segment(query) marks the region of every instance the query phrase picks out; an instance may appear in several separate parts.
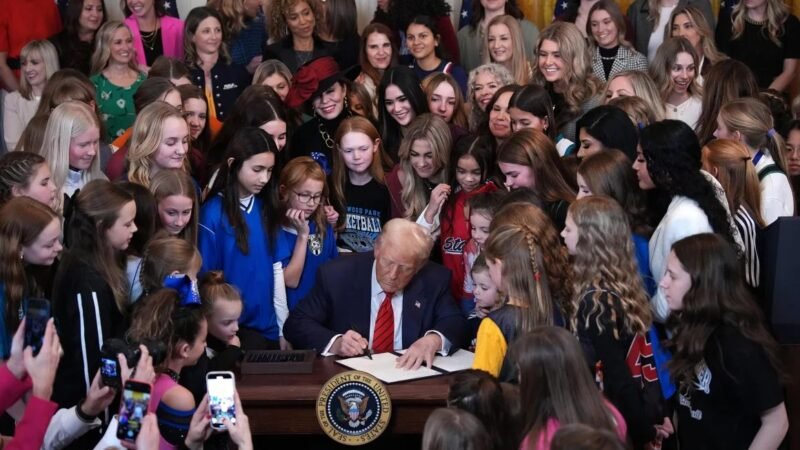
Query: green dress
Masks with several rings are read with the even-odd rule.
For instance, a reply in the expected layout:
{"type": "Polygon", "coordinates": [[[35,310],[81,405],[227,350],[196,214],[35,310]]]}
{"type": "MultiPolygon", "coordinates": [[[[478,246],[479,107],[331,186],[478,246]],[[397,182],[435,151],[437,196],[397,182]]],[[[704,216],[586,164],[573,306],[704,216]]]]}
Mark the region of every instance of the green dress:
{"type": "Polygon", "coordinates": [[[133,97],[139,86],[146,78],[145,74],[139,73],[135,82],[128,87],[122,87],[115,85],[102,74],[98,73],[90,78],[96,89],[96,99],[105,128],[104,141],[111,142],[117,137],[124,134],[126,130],[132,126],[136,116],[133,97]]]}

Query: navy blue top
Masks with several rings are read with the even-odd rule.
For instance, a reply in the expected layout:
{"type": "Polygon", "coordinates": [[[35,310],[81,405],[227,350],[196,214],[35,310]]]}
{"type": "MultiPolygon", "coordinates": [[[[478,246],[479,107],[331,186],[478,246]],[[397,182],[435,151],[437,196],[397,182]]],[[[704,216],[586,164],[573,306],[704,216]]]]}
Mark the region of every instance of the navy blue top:
{"type": "Polygon", "coordinates": [[[463,96],[466,100],[468,78],[464,69],[459,65],[442,60],[439,66],[432,70],[427,71],[419,67],[415,59],[409,67],[413,70],[418,77],[420,81],[424,80],[429,75],[442,72],[449,74],[458,82],[463,96]]]}

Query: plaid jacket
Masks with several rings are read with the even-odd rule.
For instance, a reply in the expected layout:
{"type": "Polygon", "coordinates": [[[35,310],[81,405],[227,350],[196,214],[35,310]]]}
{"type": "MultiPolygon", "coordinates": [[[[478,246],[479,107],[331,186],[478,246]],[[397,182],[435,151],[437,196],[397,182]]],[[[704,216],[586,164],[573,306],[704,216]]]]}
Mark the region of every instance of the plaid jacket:
{"type": "Polygon", "coordinates": [[[616,57],[614,61],[608,79],[605,75],[603,64],[598,47],[594,47],[592,61],[593,73],[601,80],[606,81],[617,73],[628,70],[648,71],[648,62],[646,57],[638,51],[620,44],[616,57]]]}

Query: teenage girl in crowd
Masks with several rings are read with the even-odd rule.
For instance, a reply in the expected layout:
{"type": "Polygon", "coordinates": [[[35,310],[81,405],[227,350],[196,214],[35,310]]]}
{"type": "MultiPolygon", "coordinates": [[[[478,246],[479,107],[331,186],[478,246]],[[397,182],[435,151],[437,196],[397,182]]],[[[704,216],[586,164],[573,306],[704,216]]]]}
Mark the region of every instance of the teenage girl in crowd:
{"type": "Polygon", "coordinates": [[[14,150],[26,126],[35,114],[45,86],[49,78],[59,69],[58,58],[55,48],[49,41],[31,41],[22,48],[20,56],[21,66],[21,75],[19,83],[19,89],[6,95],[3,101],[3,126],[2,130],[7,148],[10,152],[14,150]]]}
{"type": "Polygon", "coordinates": [[[485,42],[485,48],[481,52],[484,56],[484,63],[496,63],[502,65],[512,73],[516,84],[524,85],[529,82],[533,74],[533,67],[528,57],[519,21],[510,15],[499,15],[490,20],[487,26],[485,42]]]}
{"type": "Polygon", "coordinates": [[[160,56],[153,63],[148,72],[148,78],[160,77],[168,79],[174,86],[178,87],[186,85],[191,85],[190,74],[187,66],[181,60],[172,57],[160,56]]]}
{"type": "Polygon", "coordinates": [[[786,150],[787,172],[794,192],[799,192],[795,199],[795,211],[800,210],[800,120],[793,120],[787,128],[786,150]]]}
{"type": "Polygon", "coordinates": [[[163,102],[155,102],[145,107],[139,114],[134,125],[128,157],[129,163],[127,174],[128,180],[146,187],[150,186],[151,178],[160,171],[172,169],[188,170],[187,156],[189,149],[189,128],[180,111],[163,102]]]}
{"type": "Polygon", "coordinates": [[[701,115],[702,100],[700,94],[700,87],[696,79],[698,68],[699,59],[696,52],[688,40],[680,37],[668,39],[659,47],[651,65],[650,72],[652,78],[661,93],[667,119],[674,119],[683,121],[692,128],[696,127],[701,115]]]}
{"type": "Polygon", "coordinates": [[[236,363],[244,356],[238,335],[239,321],[243,308],[241,296],[235,287],[225,282],[221,271],[208,271],[199,281],[199,292],[206,314],[208,329],[205,351],[194,366],[184,367],[180,374],[180,383],[192,392],[196,403],[200,403],[207,391],[206,382],[206,374],[211,371],[226,371],[235,370],[236,363]]]}
{"type": "Polygon", "coordinates": [[[467,96],[470,107],[469,120],[469,128],[471,132],[476,132],[481,124],[486,120],[488,112],[487,107],[497,90],[503,87],[514,83],[514,79],[510,72],[504,67],[498,64],[491,63],[482,65],[472,70],[469,75],[467,96]]]}
{"type": "Polygon", "coordinates": [[[142,260],[148,243],[155,233],[157,220],[156,203],[152,193],[145,187],[132,182],[125,181],[115,183],[132,196],[136,205],[136,214],[134,218],[134,223],[137,229],[125,251],[126,267],[126,275],[128,283],[128,297],[132,303],[138,300],[142,293],[141,276],[142,260]]]}
{"type": "MultiPolygon", "coordinates": [[[[201,89],[193,85],[183,85],[178,87],[181,96],[182,106],[182,113],[189,127],[191,152],[206,155],[210,145],[210,131],[208,125],[208,108],[207,101],[201,89]]],[[[206,167],[199,168],[193,165],[193,174],[197,177],[199,182],[203,185],[207,180],[208,176],[206,167]],[[201,171],[196,169],[204,169],[201,171]]]]}
{"type": "Polygon", "coordinates": [[[577,154],[581,159],[600,152],[615,149],[622,151],[632,162],[635,158],[638,135],[637,129],[627,115],[619,108],[609,105],[601,105],[589,111],[580,118],[576,125],[578,129],[579,143],[577,154]]]}
{"type": "Polygon", "coordinates": [[[166,348],[166,359],[155,367],[157,375],[152,387],[148,411],[154,411],[158,419],[158,427],[160,435],[159,449],[170,450],[182,446],[189,430],[189,426],[196,406],[192,393],[178,383],[182,368],[195,365],[205,351],[208,326],[204,309],[195,282],[188,277],[184,276],[177,281],[171,279],[164,283],[165,287],[158,290],[143,299],[133,313],[127,338],[137,343],[150,339],[162,342],[166,348]],[[165,327],[168,322],[171,326],[165,327]]]}
{"type": "Polygon", "coordinates": [[[665,119],[666,113],[661,94],[654,82],[647,72],[637,71],[624,71],[611,76],[606,86],[606,103],[615,98],[632,96],[642,99],[648,106],[656,122],[665,119]]]}
{"type": "Polygon", "coordinates": [[[442,119],[430,113],[426,113],[416,118],[411,124],[405,135],[399,151],[400,161],[388,175],[386,180],[391,199],[391,214],[393,218],[404,217],[410,220],[417,220],[432,199],[441,204],[450,193],[450,186],[446,184],[452,143],[450,130],[442,119]]]}
{"type": "Polygon", "coordinates": [[[422,450],[487,450],[492,448],[492,442],[491,437],[486,428],[478,418],[465,410],[453,408],[440,408],[433,411],[426,421],[423,432],[422,445],[422,450]]]}
{"type": "Polygon", "coordinates": [[[244,309],[240,322],[243,348],[278,348],[283,323],[288,313],[281,261],[289,254],[278,238],[278,220],[274,219],[277,206],[272,197],[273,183],[270,183],[278,152],[274,141],[261,129],[246,126],[237,132],[230,143],[222,165],[200,214],[198,244],[203,260],[202,273],[212,270],[222,270],[229,280],[242,294],[244,309]]]}
{"type": "Polygon", "coordinates": [[[482,252],[489,235],[490,225],[496,212],[500,208],[500,204],[506,191],[502,190],[496,190],[477,193],[466,201],[466,209],[470,230],[470,238],[464,247],[463,254],[463,261],[465,273],[464,284],[465,301],[474,291],[474,281],[471,274],[475,262],[482,252]]]}
{"type": "Polygon", "coordinates": [[[450,58],[455,64],[459,64],[460,60],[459,44],[451,18],[452,7],[447,0],[380,0],[372,21],[383,23],[390,27],[396,35],[397,41],[401,43],[398,53],[398,62],[402,65],[409,65],[413,57],[411,50],[412,45],[405,34],[410,23],[418,16],[429,16],[441,35],[438,39],[444,54],[450,58]]]}
{"type": "Polygon", "coordinates": [[[58,191],[55,198],[54,208],[58,211],[62,210],[66,198],[71,198],[75,192],[83,187],[90,181],[105,178],[101,171],[99,158],[100,124],[94,112],[86,104],[70,100],[58,106],[51,114],[45,130],[42,147],[37,151],[48,163],[52,171],[52,179],[58,191]]]}
{"type": "Polygon", "coordinates": [[[651,442],[666,438],[671,425],[663,408],[663,401],[648,334],[652,321],[648,297],[637,271],[629,225],[623,208],[609,197],[595,195],[575,202],[570,207],[565,229],[561,233],[568,251],[573,257],[574,279],[574,309],[578,312],[571,320],[570,329],[577,333],[588,363],[606,398],[619,409],[626,421],[635,448],[640,448],[651,442]],[[638,362],[634,366],[628,363],[630,357],[638,362]]]}
{"type": "Polygon", "coordinates": [[[395,163],[399,162],[398,152],[402,142],[405,138],[407,128],[418,115],[429,112],[426,97],[420,86],[420,80],[410,69],[403,67],[392,67],[386,70],[378,88],[378,117],[380,134],[383,140],[384,148],[388,155],[395,163]]]}
{"type": "Polygon", "coordinates": [[[524,129],[513,134],[508,141],[501,146],[498,152],[497,161],[500,170],[505,177],[505,185],[510,190],[522,188],[530,188],[538,195],[543,202],[543,209],[558,229],[563,228],[569,204],[575,199],[575,177],[567,172],[552,141],[544,134],[533,129],[524,129]]]}
{"type": "MultiPolygon", "coordinates": [[[[695,134],[684,122],[667,120],[649,125],[641,131],[640,150],[633,165],[641,189],[648,190],[656,189],[657,200],[650,203],[651,214],[662,217],[649,242],[650,258],[650,268],[656,280],[661,279],[666,271],[667,256],[673,243],[687,236],[702,233],[713,232],[722,234],[733,246],[735,241],[726,209],[717,196],[716,189],[712,183],[701,171],[701,150],[695,134]],[[668,205],[665,211],[662,205],[668,205]]],[[[651,299],[655,320],[664,322],[670,313],[663,290],[659,289],[651,299]]]]}
{"type": "Polygon", "coordinates": [[[459,137],[467,133],[468,129],[468,121],[464,99],[461,89],[455,80],[451,75],[443,73],[437,73],[429,76],[422,81],[421,85],[426,95],[430,112],[439,116],[451,127],[454,142],[459,137]]]}
{"type": "Polygon", "coordinates": [[[550,443],[560,427],[572,424],[583,424],[612,433],[622,441],[626,441],[627,428],[625,420],[616,408],[601,395],[586,368],[586,363],[577,340],[566,330],[551,326],[542,326],[521,337],[514,347],[512,358],[519,370],[520,397],[522,405],[532,405],[522,413],[524,439],[518,448],[528,450],[544,450],[550,448],[550,443]]]}
{"type": "Polygon", "coordinates": [[[296,109],[302,106],[313,118],[299,127],[294,134],[291,144],[291,157],[309,156],[321,166],[327,175],[331,174],[335,148],[334,136],[338,127],[343,120],[351,115],[347,102],[347,85],[338,65],[332,57],[322,57],[308,63],[300,68],[293,79],[293,83],[285,102],[288,108],[296,109]]]}
{"type": "Polygon", "coordinates": [[[293,249],[291,255],[282,260],[288,305],[290,312],[301,299],[305,297],[313,286],[317,269],[324,263],[337,257],[336,237],[332,226],[328,223],[326,210],[333,208],[326,204],[329,197],[325,174],[321,167],[310,157],[296,157],[281,169],[278,187],[280,199],[279,215],[282,219],[283,225],[280,236],[287,247],[293,249]]]}
{"type": "Polygon", "coordinates": [[[273,59],[262,62],[254,72],[252,85],[260,85],[272,88],[279,97],[283,101],[288,93],[293,78],[291,73],[284,63],[278,60],[273,59]]]}
{"type": "Polygon", "coordinates": [[[156,230],[164,230],[168,234],[185,240],[193,245],[197,244],[199,205],[197,194],[197,188],[191,177],[181,169],[169,169],[158,172],[150,181],[150,189],[155,199],[157,216],[156,230]]]}
{"type": "Polygon", "coordinates": [[[779,0],[762,0],[754,3],[738,2],[729,15],[727,7],[721,9],[719,25],[716,29],[716,42],[722,52],[733,58],[741,61],[753,70],[760,88],[787,91],[796,77],[797,62],[800,57],[800,21],[791,12],[789,6],[779,0]]]}
{"type": "Polygon", "coordinates": [[[40,286],[42,280],[37,277],[40,268],[52,266],[62,249],[60,240],[61,228],[60,217],[50,208],[32,198],[22,197],[9,199],[0,209],[0,256],[6,263],[0,266],[0,360],[8,360],[13,332],[19,326],[24,300],[30,297],[49,295],[49,286],[40,286]]]}
{"type": "Polygon", "coordinates": [[[736,99],[750,97],[756,98],[759,94],[759,88],[753,72],[743,63],[734,59],[726,59],[714,65],[708,72],[705,77],[703,89],[701,114],[696,131],[701,144],[705,144],[716,138],[714,134],[717,128],[717,121],[721,108],[728,103],[736,99]]]}
{"type": "Polygon", "coordinates": [[[648,245],[653,229],[649,224],[643,191],[639,187],[635,172],[631,169],[631,160],[619,150],[610,149],[585,158],[578,167],[577,178],[578,188],[577,199],[595,195],[602,195],[614,199],[625,211],[633,242],[637,261],[638,270],[648,294],[653,295],[658,280],[654,280],[650,271],[649,249],[648,245]]]}
{"type": "Polygon", "coordinates": [[[606,105],[614,106],[624,111],[628,115],[635,127],[643,127],[648,125],[657,121],[652,110],[645,101],[638,97],[632,97],[618,97],[607,102],[606,105]]]}
{"type": "Polygon", "coordinates": [[[697,81],[702,87],[704,78],[713,65],[727,58],[717,49],[713,31],[700,10],[693,6],[686,5],[676,8],[671,14],[669,25],[665,30],[665,41],[670,37],[682,37],[688,40],[695,50],[699,58],[696,74],[697,81]]]}
{"type": "Polygon", "coordinates": [[[666,273],[660,283],[675,318],[671,323],[672,332],[668,347],[673,356],[669,364],[671,376],[679,386],[679,399],[677,407],[678,439],[682,448],[706,448],[720,446],[726,448],[778,448],[789,427],[781,382],[781,360],[778,346],[765,326],[762,313],[745,286],[736,252],[724,238],[711,234],[700,234],[676,241],[669,254],[666,273]]]}
{"type": "Polygon", "coordinates": [[[133,96],[141,83],[146,79],[145,74],[140,72],[136,62],[136,58],[131,31],[126,25],[118,21],[108,21],[99,29],[94,53],[92,57],[91,80],[95,87],[96,95],[96,102],[103,118],[105,133],[103,138],[104,142],[110,142],[124,133],[134,123],[136,113],[134,106],[133,96]]]}
{"type": "Polygon", "coordinates": [[[226,43],[226,31],[222,26],[222,19],[215,9],[207,7],[199,7],[191,10],[186,18],[183,40],[185,49],[184,59],[191,72],[192,83],[204,90],[208,103],[208,116],[211,133],[214,137],[228,117],[233,105],[244,90],[250,84],[251,76],[243,66],[231,62],[226,43]]]}
{"type": "Polygon", "coordinates": [[[351,117],[343,121],[338,128],[336,137],[337,147],[337,160],[334,166],[331,182],[331,202],[338,207],[343,228],[338,233],[338,244],[339,250],[353,252],[366,252],[372,250],[383,225],[391,218],[390,197],[386,184],[382,161],[388,159],[383,150],[382,142],[377,130],[368,120],[360,117],[351,117]]]}
{"type": "Polygon", "coordinates": [[[100,350],[106,339],[121,336],[125,329],[123,313],[129,304],[128,285],[125,269],[125,251],[137,229],[135,224],[136,208],[133,197],[121,188],[105,180],[96,180],[87,184],[74,199],[74,212],[65,227],[65,243],[69,250],[65,252],[54,279],[52,300],[53,316],[60,325],[58,334],[64,343],[64,357],[59,369],[53,398],[63,407],[74,406],[84,397],[100,364],[100,350]]]}
{"type": "Polygon", "coordinates": [[[751,98],[744,98],[729,102],[721,108],[717,121],[717,127],[714,137],[736,140],[746,145],[750,152],[751,158],[761,185],[761,214],[767,226],[780,217],[794,215],[794,195],[788,178],[785,151],[783,138],[775,131],[773,118],[768,108],[758,100],[751,98]]]}
{"type": "Polygon", "coordinates": [[[364,86],[375,103],[377,99],[377,87],[381,82],[383,75],[388,68],[396,62],[397,47],[392,32],[386,25],[379,23],[371,23],[365,27],[362,33],[360,54],[359,59],[361,72],[354,81],[364,86]]]}
{"type": "Polygon", "coordinates": [[[508,109],[511,122],[511,132],[526,128],[531,128],[541,131],[554,140],[560,156],[570,155],[574,150],[574,143],[564,138],[562,134],[556,135],[555,119],[552,102],[546,89],[537,85],[529,84],[522,87],[513,94],[510,100],[508,109]]]}
{"type": "Polygon", "coordinates": [[[467,200],[478,193],[495,191],[498,187],[493,183],[487,181],[493,166],[492,149],[486,139],[480,137],[466,136],[456,143],[450,157],[447,189],[436,187],[431,194],[431,200],[417,221],[438,237],[443,265],[452,271],[451,294],[461,305],[465,315],[474,310],[474,304],[466,299],[463,289],[466,273],[463,261],[463,250],[470,237],[469,223],[464,213],[467,200]]]}
{"type": "Polygon", "coordinates": [[[568,263],[566,250],[561,246],[558,233],[541,210],[535,207],[516,204],[517,217],[514,223],[503,223],[493,228],[485,246],[484,253],[493,283],[507,295],[506,304],[483,320],[478,331],[473,368],[484,370],[504,381],[511,381],[517,378],[516,370],[507,356],[509,347],[520,337],[543,325],[564,325],[564,317],[572,317],[572,298],[571,269],[568,263]]]}
{"type": "Polygon", "coordinates": [[[14,197],[29,197],[52,208],[56,207],[56,202],[58,191],[54,183],[49,165],[45,159],[39,154],[21,151],[12,151],[0,157],[0,207],[14,197]]]}
{"type": "Polygon", "coordinates": [[[631,43],[627,40],[625,18],[616,2],[609,0],[601,0],[594,4],[589,12],[589,19],[586,25],[586,31],[588,39],[592,47],[592,67],[594,75],[603,81],[607,81],[612,75],[626,70],[646,71],[648,66],[646,57],[634,49],[631,43]]]}
{"type": "Polygon", "coordinates": [[[575,121],[585,112],[601,103],[602,93],[602,83],[592,72],[591,54],[583,37],[574,24],[563,22],[554,22],[542,31],[537,46],[537,53],[534,63],[535,67],[533,79],[534,83],[544,86],[550,94],[554,104],[557,131],[564,134],[565,138],[575,142],[576,136],[575,121]]]}
{"type": "MultiPolygon", "coordinates": [[[[196,247],[185,240],[170,236],[160,235],[150,240],[145,250],[142,262],[142,269],[139,277],[142,285],[143,299],[164,287],[164,280],[169,276],[188,276],[191,280],[195,280],[202,264],[202,259],[196,247]]],[[[135,305],[141,308],[141,301],[135,305]]]]}
{"type": "Polygon", "coordinates": [[[711,174],[719,181],[725,192],[730,209],[734,216],[735,224],[744,242],[743,255],[745,266],[745,279],[749,285],[755,288],[759,286],[760,276],[760,269],[759,258],[757,251],[757,236],[765,225],[764,221],[761,215],[761,190],[755,168],[749,161],[751,157],[749,150],[744,144],[728,139],[717,139],[707,144],[702,150],[703,169],[711,174]]]}

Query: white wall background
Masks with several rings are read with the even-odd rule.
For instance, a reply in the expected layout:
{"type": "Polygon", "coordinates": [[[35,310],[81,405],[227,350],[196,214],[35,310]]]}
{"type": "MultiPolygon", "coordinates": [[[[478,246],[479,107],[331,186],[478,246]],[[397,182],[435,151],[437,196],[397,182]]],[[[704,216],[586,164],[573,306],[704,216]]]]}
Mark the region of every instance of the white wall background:
{"type": "MultiPolygon", "coordinates": [[[[355,0],[358,11],[358,22],[359,30],[363,29],[370,21],[377,4],[377,0],[355,0]]],[[[169,0],[177,3],[179,13],[183,19],[192,8],[205,5],[207,1],[201,0],[169,0]]],[[[109,17],[114,20],[123,20],[123,15],[121,9],[119,0],[104,0],[109,17]]],[[[458,25],[458,16],[460,11],[462,0],[447,0],[453,6],[452,19],[455,27],[458,25]]],[[[394,0],[398,2],[404,0],[394,0]]]]}

